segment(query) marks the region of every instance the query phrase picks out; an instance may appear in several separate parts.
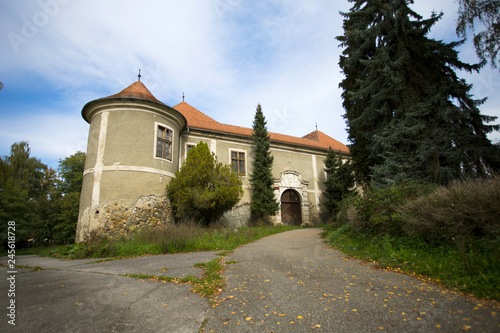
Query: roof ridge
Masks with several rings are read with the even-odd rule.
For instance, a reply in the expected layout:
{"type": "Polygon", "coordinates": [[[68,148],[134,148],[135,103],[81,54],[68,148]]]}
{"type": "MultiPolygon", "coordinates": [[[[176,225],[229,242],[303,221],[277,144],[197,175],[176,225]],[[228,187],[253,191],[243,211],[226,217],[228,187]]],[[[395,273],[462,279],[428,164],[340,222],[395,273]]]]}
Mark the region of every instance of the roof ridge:
{"type": "MultiPolygon", "coordinates": [[[[195,129],[205,130],[244,136],[251,136],[253,132],[253,128],[229,124],[220,123],[191,105],[184,101],[174,106],[175,109],[185,116],[188,122],[188,127],[195,129]],[[202,116],[197,117],[197,114],[202,116]]],[[[301,145],[318,148],[327,149],[330,145],[334,150],[338,150],[348,152],[348,147],[339,141],[334,139],[323,133],[318,131],[314,131],[309,134],[315,134],[317,139],[313,139],[274,132],[267,132],[271,139],[271,141],[278,142],[301,145]]]]}
{"type": "Polygon", "coordinates": [[[316,129],[316,130],[305,135],[300,138],[314,141],[319,141],[319,137],[318,133],[322,133],[320,131],[316,129]]]}
{"type": "Polygon", "coordinates": [[[182,101],[173,107],[174,109],[182,104],[186,104],[187,105],[198,112],[205,116],[211,120],[219,124],[224,124],[217,121],[203,112],[198,109],[190,104],[184,101],[182,101]]]}

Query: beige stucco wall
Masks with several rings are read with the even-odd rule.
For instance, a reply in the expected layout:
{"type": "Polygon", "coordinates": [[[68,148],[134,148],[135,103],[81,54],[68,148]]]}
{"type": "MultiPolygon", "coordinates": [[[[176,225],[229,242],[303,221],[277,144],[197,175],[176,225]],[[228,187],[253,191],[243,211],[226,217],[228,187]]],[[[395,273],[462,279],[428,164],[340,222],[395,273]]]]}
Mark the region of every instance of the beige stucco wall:
{"type": "MultiPolygon", "coordinates": [[[[148,209],[153,209],[155,215],[165,219],[167,215],[160,212],[168,211],[168,201],[165,197],[165,187],[181,166],[187,155],[187,145],[205,142],[216,155],[219,162],[231,164],[230,150],[244,151],[246,158],[246,174],[242,178],[244,193],[238,205],[222,219],[225,224],[232,226],[242,226],[248,223],[250,216],[249,210],[252,190],[250,183],[253,159],[252,152],[253,147],[252,138],[187,128],[185,120],[178,112],[165,105],[149,101],[130,98],[109,98],[90,102],[83,109],[84,118],[90,122],[89,135],[76,239],[80,241],[93,230],[104,227],[115,226],[129,230],[130,225],[140,220],[149,219],[148,209]],[[156,137],[156,129],[159,124],[173,130],[173,155],[171,161],[155,157],[156,137]],[[140,216],[134,216],[136,211],[140,211],[140,216]]],[[[301,197],[302,224],[313,224],[319,217],[326,175],[324,171],[325,150],[298,146],[284,143],[272,142],[271,153],[274,157],[273,174],[275,181],[275,197],[279,203],[284,190],[294,189],[301,197]]],[[[279,212],[273,221],[277,224],[281,223],[281,217],[279,212]]]]}
{"type": "MultiPolygon", "coordinates": [[[[290,171],[294,171],[297,175],[297,181],[300,185],[281,184],[281,188],[274,192],[278,201],[285,190],[291,188],[296,190],[301,195],[303,207],[303,222],[308,223],[316,222],[321,211],[322,193],[326,176],[324,170],[324,162],[327,153],[323,150],[272,142],[270,151],[274,159],[272,174],[275,180],[275,186],[280,187],[279,180],[290,171]]],[[[249,209],[251,191],[250,178],[253,160],[252,151],[253,144],[251,138],[191,129],[181,135],[181,152],[182,160],[185,160],[187,144],[196,144],[201,141],[206,142],[217,156],[219,162],[230,164],[230,151],[233,150],[246,152],[246,166],[247,174],[242,179],[244,194],[237,209],[249,209]]],[[[239,217],[250,215],[238,212],[231,212],[227,215],[239,217]]],[[[235,225],[240,225],[242,221],[235,221],[235,225]]],[[[231,218],[226,216],[226,224],[231,218]]],[[[279,213],[276,222],[280,223],[279,213]]]]}
{"type": "Polygon", "coordinates": [[[178,169],[179,149],[179,137],[186,124],[185,119],[176,111],[159,103],[130,99],[105,99],[92,102],[83,109],[84,117],[90,121],[90,125],[86,164],[85,167],[76,240],[81,241],[90,231],[102,227],[109,217],[101,213],[113,202],[113,210],[131,210],[146,197],[153,195],[159,198],[165,195],[165,187],[169,180],[178,169]],[[173,130],[172,155],[171,161],[155,157],[156,137],[156,131],[158,124],[173,130]]]}

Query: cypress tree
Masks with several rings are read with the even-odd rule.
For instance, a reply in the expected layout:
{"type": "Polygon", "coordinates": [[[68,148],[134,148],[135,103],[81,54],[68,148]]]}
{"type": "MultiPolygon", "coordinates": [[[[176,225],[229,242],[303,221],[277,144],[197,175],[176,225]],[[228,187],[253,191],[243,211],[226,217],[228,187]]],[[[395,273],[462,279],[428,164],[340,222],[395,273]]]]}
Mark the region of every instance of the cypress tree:
{"type": "Polygon", "coordinates": [[[482,65],[462,63],[455,48],[463,42],[446,43],[426,37],[431,27],[443,16],[435,14],[425,20],[407,6],[414,2],[403,0],[351,0],[354,4],[349,13],[344,13],[344,36],[337,37],[345,48],[339,62],[346,76],[340,85],[343,89],[345,116],[348,125],[352,156],[357,172],[366,180],[373,179],[376,185],[384,186],[398,183],[408,178],[445,183],[455,178],[487,175],[500,169],[498,150],[487,138],[488,133],[499,129],[499,125],[485,125],[496,118],[481,115],[478,108],[485,100],[474,100],[470,93],[472,87],[456,75],[455,70],[478,71],[482,65]]]}
{"type": "Polygon", "coordinates": [[[253,191],[251,197],[251,212],[254,219],[265,219],[276,214],[279,209],[279,205],[275,198],[273,186],[274,182],[272,174],[273,158],[270,153],[270,137],[267,131],[265,118],[260,104],[258,104],[253,124],[253,128],[252,137],[254,145],[254,150],[252,166],[253,166],[252,172],[250,179],[253,191]]]}

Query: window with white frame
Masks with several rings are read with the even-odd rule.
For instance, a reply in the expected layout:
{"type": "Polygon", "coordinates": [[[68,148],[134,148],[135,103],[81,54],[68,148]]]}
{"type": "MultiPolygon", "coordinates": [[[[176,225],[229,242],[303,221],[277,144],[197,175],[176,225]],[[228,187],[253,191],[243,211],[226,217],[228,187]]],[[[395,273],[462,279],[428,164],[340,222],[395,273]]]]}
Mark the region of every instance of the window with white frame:
{"type": "Polygon", "coordinates": [[[159,125],[158,124],[157,131],[156,157],[161,158],[168,159],[166,160],[172,161],[172,137],[173,131],[163,126],[159,125]]]}
{"type": "Polygon", "coordinates": [[[242,176],[246,176],[246,155],[244,151],[232,151],[230,152],[231,156],[231,166],[234,171],[239,175],[242,176]]]}
{"type": "Polygon", "coordinates": [[[193,144],[189,144],[188,142],[187,146],[187,150],[186,148],[187,153],[190,153],[188,152],[196,146],[197,145],[193,144]]]}

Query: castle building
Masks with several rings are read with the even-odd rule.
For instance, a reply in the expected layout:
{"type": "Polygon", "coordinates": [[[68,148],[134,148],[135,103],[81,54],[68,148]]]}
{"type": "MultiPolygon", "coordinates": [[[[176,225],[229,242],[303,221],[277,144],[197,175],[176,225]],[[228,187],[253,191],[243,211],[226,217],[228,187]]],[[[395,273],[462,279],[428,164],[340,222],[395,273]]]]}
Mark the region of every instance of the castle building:
{"type": "MultiPolygon", "coordinates": [[[[219,161],[229,164],[242,176],[244,193],[238,205],[224,215],[220,222],[235,227],[243,226],[249,223],[251,187],[249,179],[252,172],[252,129],[220,123],[183,101],[172,108],[156,99],[141,81],[137,81],[119,93],[89,102],[82,108],[82,116],[90,125],[76,237],[76,241],[81,241],[93,231],[112,234],[123,233],[148,224],[156,225],[173,221],[170,206],[166,194],[166,186],[181,166],[191,148],[201,141],[206,142],[219,161]]],[[[271,143],[270,153],[274,156],[273,175],[276,200],[280,203],[280,210],[274,220],[275,224],[305,225],[314,223],[320,214],[322,192],[326,178],[324,162],[329,147],[348,156],[348,147],[316,129],[302,138],[269,132],[271,143]]]]}

